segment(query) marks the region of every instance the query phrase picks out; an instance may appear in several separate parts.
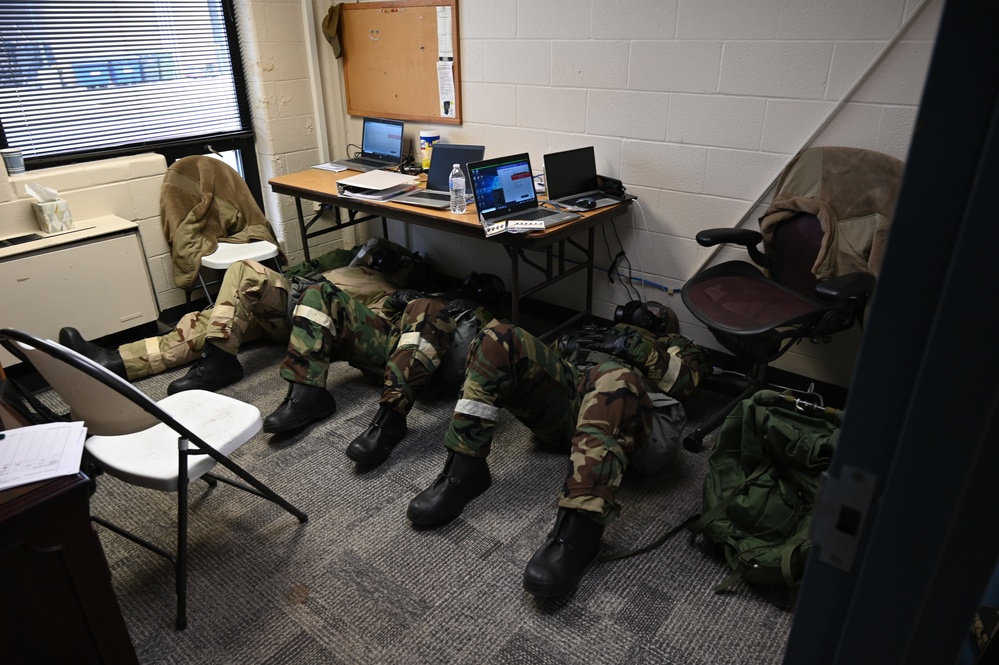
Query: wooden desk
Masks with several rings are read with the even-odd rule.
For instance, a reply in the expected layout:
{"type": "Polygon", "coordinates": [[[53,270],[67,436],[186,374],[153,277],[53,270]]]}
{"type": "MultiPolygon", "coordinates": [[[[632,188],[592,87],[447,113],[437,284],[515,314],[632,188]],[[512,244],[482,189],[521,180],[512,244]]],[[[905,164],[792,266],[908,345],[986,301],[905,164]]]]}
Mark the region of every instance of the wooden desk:
{"type": "Polygon", "coordinates": [[[3,587],[3,602],[0,606],[0,640],[3,662],[11,665],[45,663],[93,663],[126,664],[138,662],[111,583],[109,568],[99,540],[91,525],[88,507],[89,481],[82,473],[11,488],[0,492],[0,581],[3,587]]]}
{"type": "Polygon", "coordinates": [[[625,212],[631,201],[583,213],[580,219],[545,230],[522,234],[501,233],[486,239],[473,204],[469,204],[467,212],[461,215],[439,210],[391,202],[371,201],[340,196],[337,191],[337,181],[356,174],[353,170],[336,173],[317,169],[308,170],[272,178],[268,182],[275,193],[294,197],[306,261],[311,259],[308,244],[310,239],[369,221],[381,219],[384,237],[388,238],[388,218],[500,244],[511,259],[511,321],[520,325],[520,306],[521,300],[578,272],[586,271],[586,291],[583,305],[576,314],[539,336],[545,338],[560,328],[583,320],[592,313],[595,227],[625,212]],[[334,216],[335,222],[332,226],[310,231],[323,214],[321,209],[307,223],[302,208],[302,200],[314,201],[324,205],[334,216]],[[520,262],[539,271],[545,280],[540,283],[525,289],[520,286],[520,262]],[[543,263],[529,259],[525,253],[528,249],[545,253],[543,263]],[[587,231],[587,240],[583,245],[571,236],[587,231]],[[575,257],[567,257],[567,251],[577,252],[575,257]]]}

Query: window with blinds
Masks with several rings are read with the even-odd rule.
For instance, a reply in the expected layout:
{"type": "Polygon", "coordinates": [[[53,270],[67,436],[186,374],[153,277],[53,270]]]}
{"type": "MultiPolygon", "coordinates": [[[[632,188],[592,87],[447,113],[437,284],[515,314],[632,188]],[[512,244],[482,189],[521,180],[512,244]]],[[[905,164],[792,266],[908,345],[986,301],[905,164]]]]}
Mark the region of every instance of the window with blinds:
{"type": "Polygon", "coordinates": [[[253,134],[231,0],[2,0],[0,6],[0,145],[22,148],[28,168],[151,151],[180,154],[251,147],[253,134]]]}

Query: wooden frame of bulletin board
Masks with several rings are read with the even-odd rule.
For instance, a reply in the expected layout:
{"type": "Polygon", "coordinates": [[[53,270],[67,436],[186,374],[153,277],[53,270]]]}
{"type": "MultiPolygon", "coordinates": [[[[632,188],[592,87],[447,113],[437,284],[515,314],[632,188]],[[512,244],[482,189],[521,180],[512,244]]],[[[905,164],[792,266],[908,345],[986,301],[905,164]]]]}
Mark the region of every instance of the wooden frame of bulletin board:
{"type": "Polygon", "coordinates": [[[457,0],[393,0],[395,1],[345,3],[341,5],[340,29],[348,115],[368,116],[446,124],[461,124],[460,68],[457,0]]]}

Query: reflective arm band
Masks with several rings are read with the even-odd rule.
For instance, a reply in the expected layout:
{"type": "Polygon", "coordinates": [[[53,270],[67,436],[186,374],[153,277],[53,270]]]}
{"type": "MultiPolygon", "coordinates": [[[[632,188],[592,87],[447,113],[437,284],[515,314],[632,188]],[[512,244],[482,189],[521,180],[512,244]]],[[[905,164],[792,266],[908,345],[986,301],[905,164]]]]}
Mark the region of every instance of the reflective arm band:
{"type": "Polygon", "coordinates": [[[294,308],[293,316],[304,318],[318,325],[331,330],[336,335],[334,323],[331,317],[323,312],[310,307],[299,304],[294,308]]]}
{"type": "Polygon", "coordinates": [[[455,407],[455,412],[484,419],[494,422],[499,419],[502,409],[483,403],[465,399],[459,399],[455,407]]]}

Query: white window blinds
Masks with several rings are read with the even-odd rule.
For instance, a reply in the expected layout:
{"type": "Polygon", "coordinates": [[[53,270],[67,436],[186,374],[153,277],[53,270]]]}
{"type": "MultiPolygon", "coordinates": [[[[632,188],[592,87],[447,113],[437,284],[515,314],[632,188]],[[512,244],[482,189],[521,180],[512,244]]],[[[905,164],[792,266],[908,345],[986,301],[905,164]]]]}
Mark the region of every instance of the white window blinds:
{"type": "Polygon", "coordinates": [[[181,142],[199,137],[248,135],[252,132],[233,22],[224,12],[230,0],[45,0],[17,1],[5,0],[0,3],[0,120],[6,145],[22,148],[26,158],[97,154],[131,146],[151,146],[181,142]]]}

